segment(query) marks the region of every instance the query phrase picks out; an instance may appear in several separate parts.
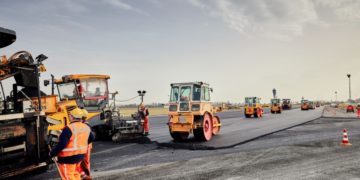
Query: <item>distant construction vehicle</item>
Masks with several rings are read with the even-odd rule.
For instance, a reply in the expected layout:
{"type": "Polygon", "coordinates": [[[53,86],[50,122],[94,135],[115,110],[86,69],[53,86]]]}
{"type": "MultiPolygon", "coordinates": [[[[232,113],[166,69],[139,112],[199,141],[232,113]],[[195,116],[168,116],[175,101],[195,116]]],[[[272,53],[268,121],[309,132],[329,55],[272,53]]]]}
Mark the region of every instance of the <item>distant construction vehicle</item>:
{"type": "MultiPolygon", "coordinates": [[[[40,91],[39,80],[40,72],[46,71],[42,63],[47,57],[41,54],[34,60],[31,54],[26,51],[20,51],[8,58],[1,56],[0,75],[0,140],[0,179],[2,179],[36,169],[42,168],[42,170],[46,170],[49,150],[46,141],[46,130],[47,126],[46,117],[47,112],[55,111],[55,105],[56,97],[50,96],[46,96],[40,91]],[[11,78],[14,77],[15,82],[12,86],[12,91],[5,96],[5,90],[10,88],[4,88],[3,81],[11,78]]],[[[16,32],[11,30],[0,28],[0,48],[6,47],[16,41],[16,32]]]]}
{"type": "Polygon", "coordinates": [[[175,83],[171,84],[171,92],[169,106],[169,120],[168,124],[171,137],[176,141],[185,141],[192,132],[196,139],[203,141],[209,141],[215,135],[219,133],[221,125],[219,117],[214,114],[220,110],[211,105],[210,93],[212,90],[207,83],[199,82],[190,82],[186,83],[175,83]]]}
{"type": "Polygon", "coordinates": [[[292,109],[292,104],[291,99],[282,99],[282,109],[284,110],[288,110],[292,109]]]}
{"type": "Polygon", "coordinates": [[[302,100],[301,101],[301,110],[309,110],[309,101],[304,99],[302,100]]]}
{"type": "Polygon", "coordinates": [[[353,105],[349,104],[348,106],[347,104],[346,111],[348,113],[354,113],[355,111],[355,107],[353,105]]]}
{"type": "Polygon", "coordinates": [[[313,101],[308,101],[308,109],[312,109],[311,110],[315,109],[315,105],[313,101]]]}
{"type": "Polygon", "coordinates": [[[245,100],[244,113],[246,118],[249,118],[253,116],[256,118],[262,117],[263,115],[263,108],[261,104],[260,103],[260,98],[256,97],[246,97],[245,100]]]}
{"type": "Polygon", "coordinates": [[[277,99],[277,90],[275,88],[272,90],[273,94],[273,99],[271,99],[271,104],[270,111],[272,114],[276,113],[280,113],[282,112],[282,108],[281,101],[278,97],[277,99]]]}
{"type": "Polygon", "coordinates": [[[63,113],[76,107],[85,108],[89,113],[87,119],[87,121],[91,127],[96,139],[106,139],[110,138],[114,141],[118,141],[131,136],[143,135],[144,130],[142,121],[139,114],[135,111],[133,116],[128,118],[120,118],[120,109],[115,106],[115,98],[118,93],[109,93],[108,86],[108,80],[111,77],[107,75],[83,74],[72,74],[70,75],[66,75],[61,78],[54,81],[57,87],[60,101],[58,105],[59,112],[48,116],[48,119],[52,119],[52,124],[49,128],[50,134],[57,136],[60,130],[69,123],[69,119],[65,118],[68,115],[63,113]],[[112,96],[110,100],[110,95],[112,96]]]}
{"type": "Polygon", "coordinates": [[[277,113],[281,113],[282,111],[282,109],[281,100],[277,98],[273,98],[275,99],[271,99],[271,106],[270,111],[272,114],[277,113]]]}

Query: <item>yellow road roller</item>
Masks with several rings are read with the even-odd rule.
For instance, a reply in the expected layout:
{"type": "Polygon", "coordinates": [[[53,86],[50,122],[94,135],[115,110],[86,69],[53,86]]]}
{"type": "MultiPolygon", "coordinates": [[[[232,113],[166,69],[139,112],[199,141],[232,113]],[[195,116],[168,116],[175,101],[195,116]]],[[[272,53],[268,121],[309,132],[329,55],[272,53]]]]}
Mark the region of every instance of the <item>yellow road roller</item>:
{"type": "Polygon", "coordinates": [[[212,106],[210,98],[210,94],[212,90],[207,83],[201,82],[189,82],[185,83],[175,83],[171,84],[171,89],[169,107],[169,120],[168,124],[171,137],[176,141],[185,141],[192,132],[194,136],[197,140],[205,141],[209,141],[215,135],[219,133],[221,125],[219,117],[215,115],[215,113],[221,111],[221,108],[217,108],[212,106]]]}

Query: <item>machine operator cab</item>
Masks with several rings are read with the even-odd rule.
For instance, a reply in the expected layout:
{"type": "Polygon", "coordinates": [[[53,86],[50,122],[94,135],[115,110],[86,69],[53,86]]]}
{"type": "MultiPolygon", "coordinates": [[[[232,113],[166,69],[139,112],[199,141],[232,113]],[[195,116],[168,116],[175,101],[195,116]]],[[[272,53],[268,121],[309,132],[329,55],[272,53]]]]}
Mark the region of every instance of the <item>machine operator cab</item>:
{"type": "MultiPolygon", "coordinates": [[[[54,85],[57,85],[58,94],[60,101],[57,105],[58,112],[64,112],[64,110],[68,111],[76,107],[85,108],[89,112],[87,116],[87,121],[92,127],[100,125],[104,125],[106,122],[101,120],[105,118],[104,117],[103,109],[108,106],[109,102],[108,80],[111,76],[106,75],[78,74],[73,74],[69,75],[66,75],[59,79],[54,80],[54,85]]],[[[57,130],[63,126],[59,126],[58,128],[52,127],[48,129],[57,130]]],[[[64,122],[63,125],[68,122],[64,122]]],[[[68,115],[63,115],[66,117],[68,115]]],[[[52,117],[58,119],[60,118],[52,117]]]]}
{"type": "Polygon", "coordinates": [[[108,75],[93,75],[77,74],[72,75],[67,75],[63,76],[61,80],[55,80],[55,83],[57,86],[60,101],[71,100],[76,100],[80,106],[82,106],[89,111],[97,111],[104,108],[108,102],[109,97],[108,84],[107,80],[110,78],[108,75]]]}
{"type": "Polygon", "coordinates": [[[204,109],[204,106],[210,106],[210,92],[212,92],[212,90],[209,86],[209,85],[205,83],[200,82],[198,83],[184,83],[172,84],[171,87],[171,91],[169,109],[170,112],[181,112],[200,111],[201,106],[203,106],[202,109],[204,109]]]}
{"type": "Polygon", "coordinates": [[[271,104],[274,105],[280,105],[280,99],[278,99],[274,98],[276,99],[271,99],[271,104]]]}

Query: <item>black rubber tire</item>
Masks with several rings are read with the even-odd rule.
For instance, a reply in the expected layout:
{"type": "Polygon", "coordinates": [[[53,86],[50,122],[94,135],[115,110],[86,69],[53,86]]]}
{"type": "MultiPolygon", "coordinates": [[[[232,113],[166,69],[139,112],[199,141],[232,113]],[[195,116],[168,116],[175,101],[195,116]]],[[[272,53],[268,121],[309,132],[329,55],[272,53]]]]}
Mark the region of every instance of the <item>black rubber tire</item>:
{"type": "Polygon", "coordinates": [[[117,132],[118,133],[114,133],[111,138],[113,142],[120,142],[122,140],[123,136],[121,133],[117,132]]]}
{"type": "Polygon", "coordinates": [[[172,132],[172,133],[170,132],[171,137],[175,140],[173,141],[181,142],[185,141],[185,139],[186,141],[189,135],[189,133],[183,132],[172,132]]]}
{"type": "Polygon", "coordinates": [[[254,113],[255,111],[254,116],[256,118],[258,118],[257,109],[254,109],[254,113]]]}
{"type": "Polygon", "coordinates": [[[202,141],[203,141],[203,129],[201,128],[196,128],[198,129],[194,129],[193,132],[195,139],[202,141]]]}

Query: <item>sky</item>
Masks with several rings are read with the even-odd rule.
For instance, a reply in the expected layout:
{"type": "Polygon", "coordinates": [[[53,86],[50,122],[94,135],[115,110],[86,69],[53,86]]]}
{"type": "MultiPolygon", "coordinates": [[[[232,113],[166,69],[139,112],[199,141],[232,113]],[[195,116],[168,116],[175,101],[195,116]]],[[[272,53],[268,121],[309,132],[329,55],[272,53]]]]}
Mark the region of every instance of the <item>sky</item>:
{"type": "MultiPolygon", "coordinates": [[[[17,41],[10,46],[0,50],[0,54],[9,56],[19,50],[28,50],[35,56],[42,53],[50,58],[44,62],[48,71],[40,77],[47,80],[52,73],[57,77],[68,74],[78,73],[110,75],[109,86],[110,91],[119,91],[118,99],[127,99],[137,95],[137,90],[146,90],[145,103],[157,102],[167,103],[170,92],[170,84],[178,82],[201,81],[209,83],[214,90],[212,96],[212,101],[229,101],[233,103],[243,103],[246,96],[257,96],[262,98],[263,102],[269,102],[273,88],[277,89],[279,98],[291,98],[298,102],[302,97],[313,100],[334,100],[336,90],[340,101],[348,99],[348,79],[346,74],[351,74],[352,98],[360,98],[360,12],[360,0],[185,0],[100,0],[94,1],[82,0],[0,0],[0,26],[17,31],[17,41]]],[[[50,87],[45,87],[45,92],[50,92],[50,87]]]]}

